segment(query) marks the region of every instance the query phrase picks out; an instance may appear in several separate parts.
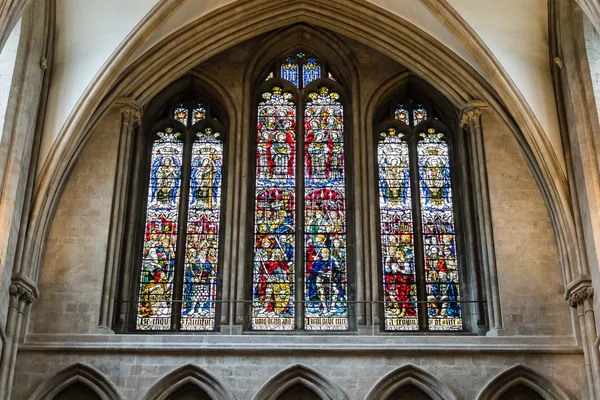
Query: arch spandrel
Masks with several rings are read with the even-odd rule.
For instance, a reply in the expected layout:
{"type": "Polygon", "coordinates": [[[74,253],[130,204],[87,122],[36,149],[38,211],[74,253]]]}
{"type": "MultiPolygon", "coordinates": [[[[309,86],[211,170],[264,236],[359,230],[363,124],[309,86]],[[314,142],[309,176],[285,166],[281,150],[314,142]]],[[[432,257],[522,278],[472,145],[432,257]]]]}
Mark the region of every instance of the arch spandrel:
{"type": "Polygon", "coordinates": [[[185,394],[189,394],[193,388],[197,389],[200,396],[203,396],[213,400],[235,400],[235,398],[228,388],[207,371],[193,364],[187,364],[170,372],[152,386],[141,399],[147,400],[168,400],[172,399],[174,395],[185,394]]]}
{"type": "MultiPolygon", "coordinates": [[[[69,119],[45,166],[37,186],[22,265],[29,269],[25,272],[31,276],[37,276],[43,247],[35,244],[43,242],[58,199],[68,175],[83,144],[87,139],[94,123],[117,97],[128,95],[144,103],[169,83],[216,53],[256,36],[290,24],[302,22],[329,29],[338,34],[347,36],[371,47],[405,66],[434,86],[455,104],[463,104],[472,99],[479,98],[486,100],[509,126],[522,145],[549,205],[560,245],[563,249],[565,269],[570,269],[576,257],[571,239],[572,223],[564,178],[556,161],[537,145],[537,141],[545,142],[542,132],[530,129],[524,138],[490,85],[471,67],[463,60],[415,26],[374,6],[361,3],[334,1],[326,5],[306,0],[278,7],[265,0],[257,0],[243,5],[233,4],[218,10],[218,24],[214,23],[217,13],[201,18],[164,40],[158,50],[148,52],[125,70],[126,58],[114,60],[109,69],[102,70],[69,119]],[[365,14],[380,22],[378,26],[364,25],[365,14]],[[241,12],[251,3],[255,12],[250,15],[241,12]],[[417,53],[423,46],[431,50],[426,53],[417,53]]],[[[529,127],[535,125],[531,115],[514,108],[515,101],[508,99],[512,109],[519,115],[518,121],[530,120],[529,127]]],[[[138,31],[125,42],[138,44],[142,31],[138,31]]],[[[517,96],[515,90],[508,88],[509,95],[517,96]]]]}
{"type": "Polygon", "coordinates": [[[325,376],[315,370],[301,364],[296,364],[285,369],[274,376],[262,385],[258,392],[254,395],[253,400],[277,400],[283,395],[287,395],[288,391],[299,385],[304,387],[318,398],[322,400],[347,400],[346,396],[342,390],[334,384],[329,381],[325,376]]]}
{"type": "Polygon", "coordinates": [[[412,364],[407,364],[392,371],[379,380],[375,385],[368,393],[364,400],[378,400],[395,399],[395,395],[401,393],[405,389],[415,390],[427,396],[433,400],[457,400],[458,398],[450,388],[443,382],[428,372],[412,364]]]}
{"type": "Polygon", "coordinates": [[[114,384],[97,369],[89,365],[78,362],[66,368],[42,382],[27,399],[32,400],[53,400],[58,396],[67,392],[68,394],[71,388],[75,388],[79,389],[79,393],[93,393],[96,399],[105,400],[121,400],[122,398],[114,384]]]}
{"type": "Polygon", "coordinates": [[[571,400],[572,398],[569,394],[556,383],[527,366],[518,364],[505,370],[489,381],[481,391],[477,394],[477,400],[504,400],[508,394],[514,394],[514,389],[522,387],[527,391],[533,392],[541,398],[548,400],[571,400]]]}

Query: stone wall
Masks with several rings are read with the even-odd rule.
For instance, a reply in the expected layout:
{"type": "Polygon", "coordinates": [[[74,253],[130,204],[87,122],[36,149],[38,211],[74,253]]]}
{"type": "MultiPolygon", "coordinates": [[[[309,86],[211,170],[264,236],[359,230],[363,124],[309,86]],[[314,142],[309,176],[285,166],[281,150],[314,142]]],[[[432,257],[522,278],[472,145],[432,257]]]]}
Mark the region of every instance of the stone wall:
{"type": "MultiPolygon", "coordinates": [[[[300,363],[316,370],[344,391],[350,399],[362,399],[381,377],[408,362],[417,365],[438,378],[464,399],[471,399],[498,373],[519,363],[529,366],[567,389],[577,399],[584,399],[585,377],[583,354],[574,337],[570,308],[564,300],[558,252],[546,205],[515,139],[506,127],[488,113],[483,119],[493,222],[505,329],[502,338],[462,335],[449,336],[365,335],[290,336],[278,335],[116,335],[96,334],[98,325],[115,170],[120,116],[115,111],[104,117],[85,146],[63,195],[54,219],[39,280],[40,297],[33,306],[25,345],[20,348],[13,395],[14,400],[25,399],[44,380],[77,361],[96,368],[113,382],[125,399],[139,399],[156,382],[174,369],[189,363],[205,368],[233,392],[237,399],[250,399],[267,380],[290,365],[300,363]]],[[[245,104],[243,97],[243,69],[255,44],[251,42],[217,56],[200,66],[204,72],[216,78],[234,100],[239,113],[245,104]]],[[[361,73],[356,109],[363,110],[376,88],[404,68],[371,49],[347,40],[348,46],[356,53],[361,73]]],[[[374,187],[373,176],[355,179],[354,192],[360,193],[374,187]]],[[[231,182],[234,176],[232,167],[228,172],[229,185],[237,194],[252,174],[240,174],[239,182],[231,182]]],[[[366,149],[356,148],[351,160],[358,164],[365,156],[366,149]]],[[[364,287],[377,287],[377,273],[365,277],[364,287]]],[[[370,210],[377,208],[377,196],[370,196],[370,210]]],[[[253,135],[252,129],[241,128],[241,134],[253,135]]],[[[353,135],[366,134],[355,128],[353,135]]]]}

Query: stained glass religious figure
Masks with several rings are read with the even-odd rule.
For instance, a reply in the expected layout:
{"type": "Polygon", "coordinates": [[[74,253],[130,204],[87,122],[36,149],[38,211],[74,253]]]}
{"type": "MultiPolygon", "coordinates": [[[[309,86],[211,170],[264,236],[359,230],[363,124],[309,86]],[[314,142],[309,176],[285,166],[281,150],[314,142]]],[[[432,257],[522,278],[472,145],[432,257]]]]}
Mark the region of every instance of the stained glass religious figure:
{"type": "Polygon", "coordinates": [[[139,301],[136,325],[138,330],[170,330],[171,324],[173,281],[175,268],[181,182],[181,175],[183,159],[183,144],[180,133],[170,127],[157,134],[158,138],[153,144],[150,166],[150,183],[148,192],[141,274],[139,289],[139,301]]]}
{"type": "Polygon", "coordinates": [[[191,172],[187,225],[186,259],[184,264],[183,285],[183,298],[181,324],[181,330],[213,330],[215,326],[215,314],[217,286],[217,268],[219,248],[219,228],[221,205],[223,150],[223,144],[220,138],[221,134],[207,127],[196,134],[192,147],[191,172]]]}
{"type": "Polygon", "coordinates": [[[344,130],[343,107],[336,92],[330,92],[328,88],[323,86],[316,92],[310,93],[305,109],[304,139],[305,143],[305,195],[305,296],[304,327],[308,330],[348,330],[346,245],[347,247],[344,148],[344,130]]]}
{"type": "Polygon", "coordinates": [[[294,330],[295,302],[295,238],[296,200],[295,196],[296,176],[296,106],[291,100],[291,94],[276,86],[272,90],[263,93],[263,100],[258,106],[256,165],[256,188],[254,238],[252,328],[256,330],[294,330]]]}
{"type": "Polygon", "coordinates": [[[381,241],[381,253],[383,269],[383,283],[385,326],[386,330],[419,330],[414,249],[414,240],[411,187],[409,157],[409,146],[403,134],[394,128],[390,128],[380,134],[378,146],[380,225],[381,241]]]}
{"type": "Polygon", "coordinates": [[[421,133],[422,137],[417,146],[419,173],[419,183],[425,265],[425,276],[427,299],[428,324],[430,330],[458,330],[462,329],[458,264],[456,252],[456,239],[451,179],[450,174],[450,162],[448,145],[444,140],[444,134],[430,127],[426,133],[421,133]]]}

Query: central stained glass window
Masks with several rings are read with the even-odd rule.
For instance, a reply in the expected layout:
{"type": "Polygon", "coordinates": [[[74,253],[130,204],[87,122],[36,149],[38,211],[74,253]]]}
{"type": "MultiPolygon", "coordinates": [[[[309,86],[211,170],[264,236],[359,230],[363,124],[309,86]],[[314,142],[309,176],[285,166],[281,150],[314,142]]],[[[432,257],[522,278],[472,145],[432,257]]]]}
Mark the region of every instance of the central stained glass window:
{"type": "Polygon", "coordinates": [[[393,122],[385,122],[379,131],[377,150],[379,179],[381,254],[383,285],[384,329],[391,331],[413,331],[417,330],[458,331],[463,329],[460,299],[459,271],[456,244],[454,205],[452,191],[450,153],[446,128],[438,121],[428,121],[428,109],[420,104],[414,106],[400,103],[393,111],[393,122]]]}
{"type": "Polygon", "coordinates": [[[219,239],[221,208],[222,174],[224,150],[219,121],[211,118],[206,107],[201,102],[177,104],[171,108],[169,118],[161,121],[161,127],[154,130],[155,138],[151,145],[149,167],[146,172],[149,180],[147,196],[141,267],[137,305],[136,331],[211,331],[216,329],[217,305],[217,278],[219,254],[219,239]]]}
{"type": "Polygon", "coordinates": [[[326,68],[316,58],[300,52],[285,59],[268,77],[262,88],[257,117],[253,275],[253,291],[251,328],[255,330],[348,330],[346,194],[344,131],[344,108],[333,78],[322,78],[322,71],[326,68]]]}

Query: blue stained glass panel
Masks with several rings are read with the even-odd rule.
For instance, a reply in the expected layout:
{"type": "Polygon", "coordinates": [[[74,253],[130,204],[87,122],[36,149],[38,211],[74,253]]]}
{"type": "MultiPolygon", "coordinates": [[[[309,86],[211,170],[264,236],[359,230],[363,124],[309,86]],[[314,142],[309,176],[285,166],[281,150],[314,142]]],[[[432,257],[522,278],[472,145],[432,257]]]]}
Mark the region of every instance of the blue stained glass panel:
{"type": "Polygon", "coordinates": [[[179,215],[179,209],[181,182],[181,170],[183,154],[183,144],[180,133],[176,132],[171,127],[157,134],[159,138],[153,143],[151,159],[150,178],[145,225],[145,236],[143,248],[136,326],[137,330],[169,330],[171,326],[173,279],[176,257],[177,235],[177,223],[179,215]]]}
{"type": "Polygon", "coordinates": [[[181,330],[213,330],[215,326],[215,304],[217,289],[217,269],[219,246],[219,228],[221,205],[223,150],[223,144],[220,138],[220,133],[215,131],[211,128],[206,128],[196,134],[192,149],[189,204],[187,226],[186,258],[184,264],[184,275],[181,330]]]}
{"type": "Polygon", "coordinates": [[[321,75],[321,66],[317,63],[316,59],[311,57],[307,61],[307,62],[303,64],[303,87],[306,87],[310,83],[315,80],[320,79],[321,75]]]}
{"type": "Polygon", "coordinates": [[[425,277],[427,300],[428,325],[430,330],[462,330],[462,324],[458,264],[457,260],[454,216],[450,169],[449,149],[447,143],[442,139],[444,135],[431,128],[425,133],[421,134],[422,138],[418,143],[417,147],[419,171],[419,181],[425,263],[425,277]]]}
{"type": "Polygon", "coordinates": [[[286,80],[292,83],[297,87],[299,86],[299,67],[292,57],[289,57],[281,66],[281,78],[286,80]]]}

